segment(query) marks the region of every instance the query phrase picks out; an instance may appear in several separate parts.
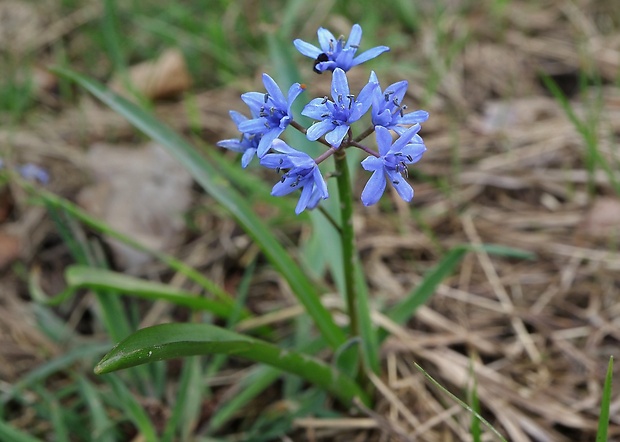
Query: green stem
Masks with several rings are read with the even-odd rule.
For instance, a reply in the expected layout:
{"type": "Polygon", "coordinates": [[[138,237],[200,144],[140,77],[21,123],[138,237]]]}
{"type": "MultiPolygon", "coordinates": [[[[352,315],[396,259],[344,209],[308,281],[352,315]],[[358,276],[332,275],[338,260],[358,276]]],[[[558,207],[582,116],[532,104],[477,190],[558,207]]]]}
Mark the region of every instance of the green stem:
{"type": "Polygon", "coordinates": [[[343,262],[346,301],[350,324],[350,337],[354,338],[359,336],[359,324],[358,311],[356,307],[355,270],[355,253],[353,219],[353,197],[349,170],[344,149],[341,149],[334,154],[340,204],[341,218],[341,239],[343,262]]]}

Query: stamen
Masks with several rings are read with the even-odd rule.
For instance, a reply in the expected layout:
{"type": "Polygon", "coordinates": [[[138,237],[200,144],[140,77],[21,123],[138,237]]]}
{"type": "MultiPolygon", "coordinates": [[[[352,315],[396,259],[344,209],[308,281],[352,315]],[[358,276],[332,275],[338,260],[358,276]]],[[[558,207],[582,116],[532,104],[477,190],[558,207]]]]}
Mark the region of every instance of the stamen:
{"type": "Polygon", "coordinates": [[[264,96],[264,103],[267,103],[269,98],[269,93],[265,93],[264,96]]]}
{"type": "Polygon", "coordinates": [[[351,45],[349,46],[355,49],[358,49],[359,47],[359,45],[351,45]]]}
{"type": "Polygon", "coordinates": [[[407,155],[407,159],[411,162],[413,161],[413,159],[411,155],[407,155]]]}
{"type": "Polygon", "coordinates": [[[350,110],[354,101],[354,97],[356,97],[352,94],[348,94],[350,95],[347,95],[347,97],[349,100],[349,108],[350,110]]]}
{"type": "Polygon", "coordinates": [[[326,97],[325,95],[321,103],[322,104],[323,104],[327,103],[328,99],[327,95],[326,97]]]}

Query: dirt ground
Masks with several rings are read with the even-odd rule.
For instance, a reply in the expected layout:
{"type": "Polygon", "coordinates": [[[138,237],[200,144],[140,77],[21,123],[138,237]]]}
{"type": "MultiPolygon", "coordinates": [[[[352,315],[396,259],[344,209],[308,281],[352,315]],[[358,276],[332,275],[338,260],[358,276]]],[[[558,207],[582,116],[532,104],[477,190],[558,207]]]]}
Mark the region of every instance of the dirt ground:
{"type": "MultiPolygon", "coordinates": [[[[429,303],[403,328],[378,315],[373,320],[393,333],[381,350],[385,376],[371,380],[377,388],[377,407],[327,427],[321,420],[308,418],[296,421],[298,440],[468,440],[469,415],[428,382],[413,365],[418,363],[447,388],[461,397],[474,376],[483,414],[512,441],[592,441],[596,432],[602,387],[609,356],[620,357],[620,152],[620,24],[612,1],[552,2],[545,8],[524,2],[510,2],[501,34],[486,25],[483,10],[466,17],[472,35],[454,55],[426,109],[432,114],[421,132],[428,150],[422,161],[409,171],[416,194],[411,206],[391,196],[392,213],[385,214],[386,205],[367,209],[359,205],[356,221],[358,244],[371,287],[383,303],[391,303],[420,283],[423,272],[439,260],[445,251],[459,244],[497,244],[533,252],[535,259],[502,258],[482,252],[470,253],[454,275],[443,282],[429,303]],[[543,76],[553,79],[569,100],[575,118],[584,122],[582,131],[544,84],[543,76]]],[[[6,389],[39,364],[63,352],[39,331],[25,280],[28,269],[41,268],[43,284],[50,293],[63,289],[62,271],[71,259],[45,209],[31,203],[19,186],[9,185],[0,192],[0,382],[6,389]]],[[[42,83],[38,106],[20,124],[0,128],[0,146],[18,162],[33,162],[46,168],[52,177],[46,189],[75,201],[87,186],[91,192],[106,192],[93,186],[92,146],[97,143],[132,146],[145,144],[125,120],[84,94],[69,104],[58,96],[53,78],[41,70],[42,83]]],[[[239,267],[248,239],[216,210],[200,216],[198,228],[190,232],[170,227],[181,240],[166,245],[175,255],[226,284],[236,284],[226,277],[239,267]],[[216,235],[199,231],[212,225],[220,229],[216,235]]],[[[227,109],[241,107],[238,87],[194,91],[193,98],[158,101],[154,112],[177,130],[212,143],[235,133],[227,109]]],[[[88,305],[78,301],[56,314],[77,329],[87,326],[88,305]]],[[[420,28],[417,56],[423,66],[437,46],[431,26],[420,28]]],[[[610,440],[620,440],[620,395],[617,385],[612,399],[610,440]]],[[[424,99],[425,72],[419,72],[406,100],[415,104],[424,99]]],[[[162,271],[158,265],[133,259],[133,271],[147,278],[162,271]]],[[[184,189],[193,209],[210,203],[209,199],[192,186],[184,189]]],[[[257,311],[272,309],[279,296],[271,292],[267,301],[253,300],[257,311]]],[[[447,21],[448,34],[458,36],[461,24],[447,21]]],[[[99,200],[88,193],[86,198],[95,206],[99,200]]]]}

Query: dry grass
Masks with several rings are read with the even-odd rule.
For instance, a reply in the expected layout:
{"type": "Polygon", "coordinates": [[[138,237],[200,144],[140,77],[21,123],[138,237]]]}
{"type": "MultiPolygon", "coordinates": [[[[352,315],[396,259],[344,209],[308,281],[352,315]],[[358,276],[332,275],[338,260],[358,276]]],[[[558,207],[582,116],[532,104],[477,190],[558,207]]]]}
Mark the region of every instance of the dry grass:
{"type": "MultiPolygon", "coordinates": [[[[552,1],[546,9],[520,2],[510,2],[501,32],[486,23],[484,10],[467,17],[472,36],[447,69],[429,106],[431,118],[422,131],[429,152],[415,168],[425,180],[412,179],[417,194],[411,209],[394,198],[395,213],[386,216],[377,208],[359,210],[357,222],[358,243],[377,303],[393,302],[420,282],[422,272],[441,257],[441,252],[457,244],[495,243],[535,252],[535,261],[499,259],[482,252],[470,254],[453,277],[441,284],[433,300],[404,328],[376,312],[374,322],[392,332],[381,353],[386,376],[372,379],[379,400],[374,411],[359,407],[359,415],[350,419],[328,420],[307,418],[296,421],[296,440],[406,440],[435,441],[468,440],[469,415],[426,381],[413,364],[417,362],[449,390],[462,394],[475,378],[483,413],[513,441],[594,441],[605,366],[610,355],[620,356],[620,253],[617,218],[605,222],[605,216],[620,204],[607,174],[600,169],[593,175],[594,191],[589,193],[585,143],[556,101],[541,86],[539,71],[553,76],[572,94],[578,72],[599,72],[603,84],[598,112],[599,152],[616,175],[620,160],[617,143],[620,132],[620,93],[614,85],[620,74],[620,27],[610,9],[614,2],[577,2],[552,1]]],[[[9,146],[19,159],[44,164],[53,173],[52,190],[72,198],[87,181],[83,148],[99,140],[132,140],[133,130],[120,117],[85,98],[76,107],[62,103],[60,111],[40,110],[18,129],[0,129],[0,146],[9,146]]],[[[23,287],[14,273],[5,269],[0,279],[0,378],[5,386],[59,350],[41,336],[32,320],[14,320],[32,317],[23,287]]],[[[52,226],[37,208],[32,208],[16,188],[12,191],[13,209],[1,228],[23,238],[21,258],[28,264],[44,265],[58,272],[59,248],[49,249],[52,226]]],[[[239,107],[237,90],[197,92],[202,134],[211,142],[233,133],[226,109],[239,107]]],[[[178,255],[226,282],[227,270],[223,263],[209,262],[201,251],[209,243],[209,255],[231,256],[226,240],[206,236],[181,248],[178,255]]],[[[189,131],[185,102],[158,105],[157,112],[178,130],[189,131]]],[[[423,64],[438,50],[431,25],[421,28],[419,61],[423,64]]],[[[593,86],[572,97],[577,114],[585,116],[599,90],[593,86]]],[[[610,440],[620,440],[620,397],[616,391],[612,404],[610,440]]],[[[264,321],[281,321],[301,313],[293,307],[264,321]]],[[[274,309],[274,298],[254,301],[258,310],[274,309]]],[[[48,272],[50,286],[61,286],[59,273],[48,272]]],[[[446,29],[458,35],[460,24],[447,20],[446,29]]],[[[424,92],[416,85],[409,102],[417,102],[424,92]]],[[[230,232],[235,228],[224,220],[219,226],[230,232]]],[[[166,313],[159,308],[148,322],[166,313]]]]}

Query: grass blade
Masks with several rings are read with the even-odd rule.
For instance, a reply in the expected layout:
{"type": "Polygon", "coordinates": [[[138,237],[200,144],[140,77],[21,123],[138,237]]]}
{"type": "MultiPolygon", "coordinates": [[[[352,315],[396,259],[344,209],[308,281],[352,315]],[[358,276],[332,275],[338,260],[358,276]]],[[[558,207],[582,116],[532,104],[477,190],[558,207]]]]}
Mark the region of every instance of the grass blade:
{"type": "Polygon", "coordinates": [[[1,420],[0,421],[0,440],[6,441],[19,442],[42,442],[41,439],[36,438],[22,431],[15,428],[9,424],[1,420]]]}
{"type": "Polygon", "coordinates": [[[91,423],[91,436],[93,441],[102,442],[113,442],[117,439],[113,431],[113,425],[106,413],[105,409],[98,392],[94,386],[85,377],[81,376],[78,379],[78,386],[81,393],[85,400],[89,410],[89,416],[91,423]]]}
{"type": "Polygon", "coordinates": [[[345,404],[350,404],[355,397],[368,402],[368,397],[354,381],[321,361],[296,351],[282,349],[272,344],[227,330],[210,324],[164,324],[142,329],[130,336],[115,347],[103,358],[94,369],[98,375],[155,361],[181,357],[211,354],[228,354],[267,364],[299,376],[331,393],[345,404]]]}
{"type": "Polygon", "coordinates": [[[78,73],[62,68],[54,68],[54,72],[61,76],[75,81],[129,121],[137,128],[159,143],[188,170],[202,187],[234,216],[237,221],[259,246],[272,264],[287,281],[300,302],[304,305],[306,312],[312,317],[322,334],[334,349],[346,341],[344,333],[334,322],[330,314],[321,303],[319,295],[312,281],[310,281],[272,233],[252,210],[248,201],[227,183],[222,181],[219,172],[181,137],[151,115],[134,104],[113,93],[102,85],[78,73]]]}
{"type": "Polygon", "coordinates": [[[487,420],[471,407],[453,394],[440,384],[433,378],[420,366],[416,363],[414,363],[415,367],[434,385],[449,396],[453,400],[457,403],[463,408],[468,411],[498,437],[498,439],[504,442],[509,442],[500,434],[487,420]]]}
{"type": "Polygon", "coordinates": [[[434,293],[437,288],[442,281],[453,272],[456,267],[461,261],[469,249],[467,246],[458,246],[449,251],[437,265],[430,271],[425,276],[421,284],[417,287],[403,300],[391,308],[387,313],[388,317],[397,323],[402,324],[410,318],[421,305],[425,304],[434,293]]]}
{"type": "Polygon", "coordinates": [[[607,442],[610,412],[610,407],[612,392],[613,364],[613,356],[611,356],[609,360],[607,373],[606,376],[601,403],[596,442],[607,442]]]}
{"type": "Polygon", "coordinates": [[[129,420],[133,423],[140,432],[142,440],[149,442],[158,442],[156,431],[151,420],[143,407],[132,393],[115,374],[106,377],[106,381],[111,385],[117,399],[117,403],[121,406],[129,420]]]}

